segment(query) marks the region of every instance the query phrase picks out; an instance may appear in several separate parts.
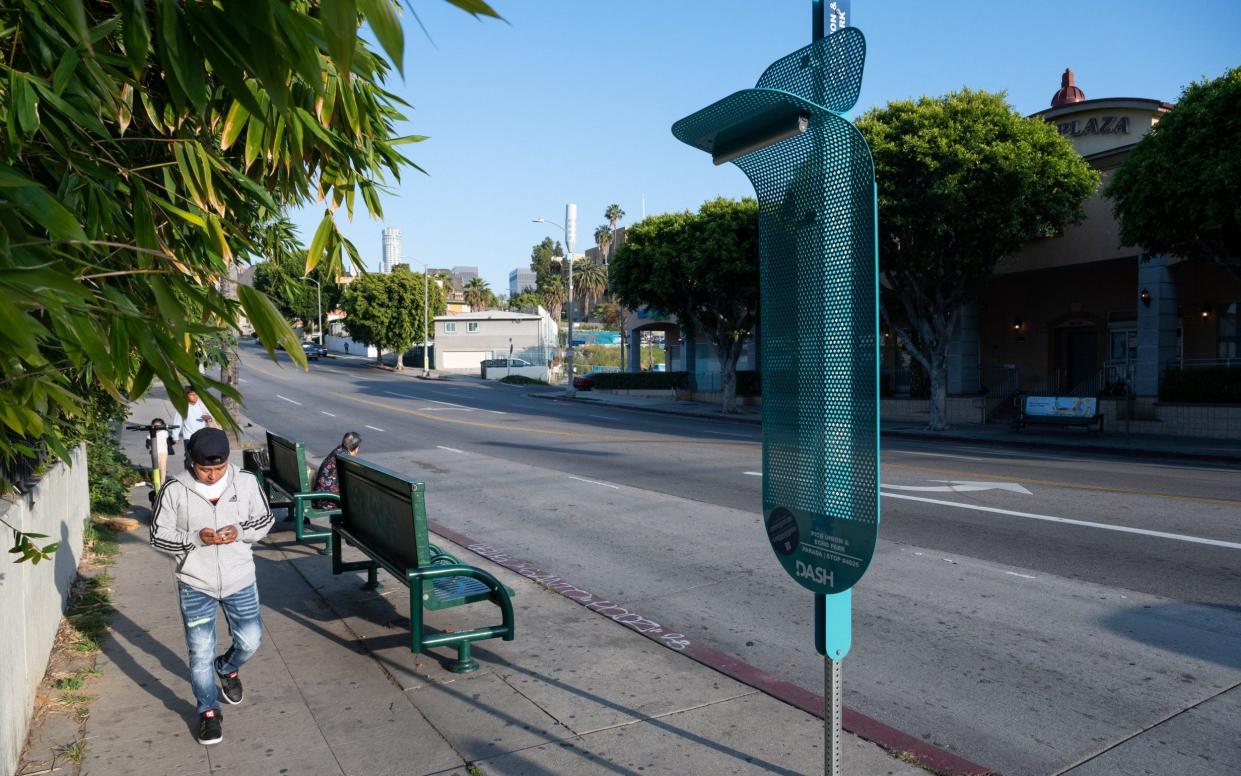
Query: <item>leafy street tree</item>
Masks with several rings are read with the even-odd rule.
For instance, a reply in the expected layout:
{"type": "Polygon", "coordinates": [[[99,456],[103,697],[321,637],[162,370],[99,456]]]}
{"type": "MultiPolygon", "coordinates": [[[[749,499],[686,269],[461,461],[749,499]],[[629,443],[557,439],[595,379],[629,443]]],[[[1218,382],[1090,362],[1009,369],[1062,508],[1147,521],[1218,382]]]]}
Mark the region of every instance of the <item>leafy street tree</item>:
{"type": "Polygon", "coordinates": [[[880,302],[882,319],[901,344],[927,371],[931,384],[930,428],[946,428],[948,348],[963,307],[992,275],[997,261],[1032,239],[1053,235],[1062,225],[1082,218],[1082,203],[1098,187],[1099,177],[1049,122],[1021,117],[1006,101],[1004,95],[966,89],[940,97],[898,101],[868,111],[856,124],[871,146],[879,194],[879,259],[882,287],[880,302]]]}
{"type": "Polygon", "coordinates": [[[746,339],[753,333],[759,310],[759,254],[757,201],[748,198],[738,201],[721,198],[705,202],[696,214],[687,212],[651,216],[627,229],[625,244],[618,248],[611,262],[611,288],[619,301],[630,308],[644,306],[675,314],[691,342],[695,331],[705,333],[715,346],[721,369],[724,412],[736,412],[736,367],[746,339]]]}
{"type": "MultiPolygon", "coordinates": [[[[369,273],[358,278],[347,286],[342,297],[341,305],[347,316],[345,323],[352,339],[377,348],[380,362],[384,351],[395,353],[397,371],[403,370],[403,355],[413,344],[431,336],[431,326],[424,330],[424,289],[428,288],[421,275],[412,273],[407,266],[400,265],[387,274],[369,273]]],[[[438,285],[429,284],[430,306],[428,320],[445,313],[446,307],[444,292],[438,285]]]]}
{"type": "MultiPolygon", "coordinates": [[[[423,138],[396,135],[400,101],[382,88],[390,65],[358,35],[364,20],[389,59],[401,66],[404,44],[395,4],[384,0],[320,3],[269,0],[181,2],[59,0],[8,4],[0,10],[5,50],[0,65],[0,121],[5,139],[0,160],[0,352],[0,459],[34,454],[45,447],[66,458],[98,397],[107,396],[109,413],[160,379],[176,407],[185,410],[184,384],[192,385],[219,419],[232,424],[218,397],[240,399],[238,387],[203,376],[199,365],[221,353],[244,315],[273,357],[277,341],[304,363],[297,341],[273,304],[262,294],[243,285],[230,297],[238,261],[257,252],[257,231],[285,209],[322,199],[326,212],[307,253],[308,268],[357,255],[336,229],[333,213],[342,206],[351,215],[358,194],[371,215],[380,215],[379,186],[396,178],[407,161],[400,146],[423,138]]],[[[447,0],[475,15],[496,15],[483,0],[447,0]]]]}
{"type": "Polygon", "coordinates": [[[472,311],[479,311],[489,309],[491,301],[494,297],[487,282],[481,278],[474,278],[464,287],[464,294],[466,303],[470,305],[472,311]]]}
{"type": "Polygon", "coordinates": [[[592,308],[589,303],[589,299],[598,299],[608,288],[608,271],[605,265],[597,263],[584,263],[579,267],[575,267],[574,281],[575,291],[579,290],[584,298],[583,309],[588,311],[592,308]]]}
{"type": "Polygon", "coordinates": [[[530,269],[536,273],[536,288],[541,288],[552,277],[560,277],[563,271],[561,258],[565,255],[563,249],[559,241],[554,241],[551,237],[547,237],[532,247],[530,269]]]}
{"type": "Polygon", "coordinates": [[[516,311],[529,311],[533,312],[538,306],[545,306],[543,297],[537,291],[524,291],[509,300],[508,309],[516,311]]]}
{"type": "Polygon", "coordinates": [[[1216,79],[1189,84],[1174,108],[1140,141],[1107,186],[1106,195],[1114,200],[1114,212],[1121,225],[1121,240],[1126,244],[1139,245],[1149,252],[1210,261],[1220,265],[1241,281],[1241,67],[1236,67],[1216,79]]]}

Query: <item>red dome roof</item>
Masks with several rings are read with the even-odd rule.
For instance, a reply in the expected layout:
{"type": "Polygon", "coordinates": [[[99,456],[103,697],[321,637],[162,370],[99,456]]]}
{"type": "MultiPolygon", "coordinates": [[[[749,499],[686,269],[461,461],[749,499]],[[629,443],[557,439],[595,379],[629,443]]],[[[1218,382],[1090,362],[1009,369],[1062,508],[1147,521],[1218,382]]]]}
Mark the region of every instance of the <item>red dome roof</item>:
{"type": "Polygon", "coordinates": [[[1067,67],[1062,76],[1061,88],[1053,95],[1051,102],[1051,107],[1060,107],[1084,101],[1086,98],[1084,92],[1076,86],[1074,72],[1067,67]]]}

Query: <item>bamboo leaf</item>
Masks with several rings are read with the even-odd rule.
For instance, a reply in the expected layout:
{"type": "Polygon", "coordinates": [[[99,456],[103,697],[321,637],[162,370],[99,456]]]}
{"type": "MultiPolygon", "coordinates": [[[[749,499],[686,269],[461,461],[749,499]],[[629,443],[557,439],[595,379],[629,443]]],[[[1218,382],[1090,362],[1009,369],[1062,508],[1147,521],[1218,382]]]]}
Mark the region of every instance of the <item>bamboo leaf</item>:
{"type": "Polygon", "coordinates": [[[121,0],[122,37],[127,62],[136,76],[140,75],[146,65],[151,40],[150,30],[146,16],[146,3],[142,0],[121,0]]]}
{"type": "Polygon", "coordinates": [[[355,0],[320,0],[320,16],[328,50],[342,80],[348,82],[357,40],[357,6],[355,0]]]}
{"type": "Polygon", "coordinates": [[[250,115],[239,99],[233,103],[226,117],[222,134],[221,148],[226,150],[236,142],[250,115]]]}
{"type": "Polygon", "coordinates": [[[307,250],[304,274],[308,274],[319,264],[323,257],[324,252],[335,229],[335,224],[330,212],[326,212],[318,227],[307,250]]]}
{"type": "Polygon", "coordinates": [[[359,0],[360,8],[380,44],[403,77],[403,60],[404,38],[396,8],[392,0],[359,0]]]}
{"type": "Polygon", "coordinates": [[[297,364],[306,369],[306,359],[296,336],[282,315],[268,297],[250,286],[238,285],[238,299],[246,315],[259,338],[261,344],[271,357],[276,359],[275,344],[280,343],[297,364]]]}

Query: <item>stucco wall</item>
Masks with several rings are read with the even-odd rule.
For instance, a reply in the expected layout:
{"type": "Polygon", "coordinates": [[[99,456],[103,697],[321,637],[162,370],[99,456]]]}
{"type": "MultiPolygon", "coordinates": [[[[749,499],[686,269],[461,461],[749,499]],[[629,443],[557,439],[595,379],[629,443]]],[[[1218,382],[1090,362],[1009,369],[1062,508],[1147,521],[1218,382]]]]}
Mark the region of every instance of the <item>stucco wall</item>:
{"type": "MultiPolygon", "coordinates": [[[[30,493],[0,498],[0,513],[6,522],[23,531],[44,534],[50,538],[36,541],[41,544],[60,541],[60,547],[50,560],[35,565],[13,562],[7,553],[0,560],[0,610],[4,615],[4,627],[0,629],[0,773],[13,773],[25,742],[36,690],[43,676],[83,548],[83,531],[89,508],[85,449],[79,446],[72,454],[72,466],[56,463],[30,493]]],[[[6,528],[4,541],[10,541],[6,528]]]]}

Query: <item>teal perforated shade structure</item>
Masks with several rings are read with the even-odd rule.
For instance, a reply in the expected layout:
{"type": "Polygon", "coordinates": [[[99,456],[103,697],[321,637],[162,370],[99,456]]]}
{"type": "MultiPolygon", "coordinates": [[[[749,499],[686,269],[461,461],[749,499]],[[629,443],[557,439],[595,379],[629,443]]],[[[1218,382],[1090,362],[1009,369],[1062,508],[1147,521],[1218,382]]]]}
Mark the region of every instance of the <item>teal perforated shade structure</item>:
{"type": "Polygon", "coordinates": [[[794,579],[815,593],[831,595],[849,590],[865,572],[875,547],[879,523],[878,358],[876,203],[873,166],[869,148],[857,130],[841,115],[854,106],[860,89],[866,44],[859,29],[845,28],[771,64],[753,89],[742,90],[675,123],[672,131],[679,140],[713,155],[717,164],[731,161],[744,171],[756,189],[760,212],[763,433],[763,509],[769,540],[779,560],[794,579]]]}

